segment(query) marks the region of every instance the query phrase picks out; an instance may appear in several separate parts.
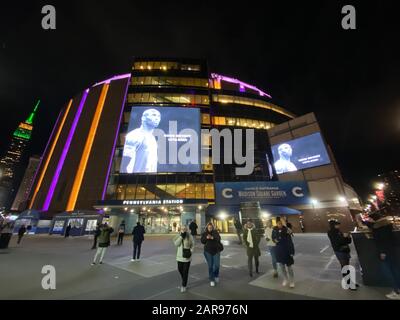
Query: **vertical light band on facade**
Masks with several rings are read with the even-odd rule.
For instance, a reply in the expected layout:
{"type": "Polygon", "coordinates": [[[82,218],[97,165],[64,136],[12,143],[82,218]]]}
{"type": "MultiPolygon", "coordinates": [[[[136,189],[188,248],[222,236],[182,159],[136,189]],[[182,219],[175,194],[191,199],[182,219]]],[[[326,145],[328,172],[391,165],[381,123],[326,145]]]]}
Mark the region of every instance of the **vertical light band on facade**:
{"type": "Polygon", "coordinates": [[[98,103],[95,112],[88,135],[82,155],[76,175],[74,181],[71,193],[70,194],[66,209],[66,211],[70,211],[74,210],[83,179],[89,157],[93,144],[102,112],[109,87],[109,84],[105,84],[102,89],[98,103]]]}
{"type": "MultiPolygon", "coordinates": [[[[43,181],[44,176],[47,171],[48,165],[52,157],[55,147],[57,144],[59,137],[64,125],[66,119],[72,104],[73,100],[71,99],[69,102],[60,124],[58,127],[55,137],[51,146],[45,162],[37,183],[35,189],[32,199],[29,206],[29,209],[31,209],[33,205],[39,190],[43,181]]],[[[59,119],[61,115],[61,113],[60,113],[57,120],[47,145],[43,154],[43,156],[46,155],[47,150],[50,142],[52,139],[55,130],[58,124],[59,119]]],[[[39,169],[37,172],[40,170],[43,158],[42,159],[39,165],[39,169]]],[[[33,181],[35,181],[36,177],[35,177],[33,181]]]]}
{"type": "MultiPolygon", "coordinates": [[[[104,200],[105,198],[108,183],[112,165],[114,155],[118,138],[121,123],[123,115],[125,104],[126,99],[128,91],[130,81],[128,79],[126,87],[124,98],[122,102],[121,110],[114,140],[113,148],[112,148],[108,167],[106,175],[106,178],[104,182],[102,197],[101,199],[104,200]]],[[[125,74],[126,78],[130,78],[130,74],[126,75],[125,74]]]]}
{"type": "Polygon", "coordinates": [[[73,137],[85,102],[88,95],[89,89],[86,89],[84,92],[77,111],[70,130],[60,158],[54,175],[47,195],[43,207],[43,211],[47,211],[49,207],[51,201],[62,169],[64,164],[65,159],[69,150],[71,142],[73,137]]]}

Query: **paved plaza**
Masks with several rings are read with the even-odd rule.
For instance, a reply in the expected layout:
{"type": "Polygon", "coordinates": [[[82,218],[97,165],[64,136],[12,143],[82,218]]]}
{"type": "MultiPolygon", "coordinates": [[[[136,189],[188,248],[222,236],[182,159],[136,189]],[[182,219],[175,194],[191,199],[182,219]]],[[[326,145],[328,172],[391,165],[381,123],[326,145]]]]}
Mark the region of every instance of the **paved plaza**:
{"type": "Polygon", "coordinates": [[[65,238],[53,235],[29,235],[24,238],[21,245],[17,245],[15,235],[11,240],[9,248],[5,250],[0,250],[0,272],[1,276],[0,299],[133,299],[156,300],[182,299],[187,300],[207,299],[211,300],[220,299],[224,300],[243,299],[259,300],[264,299],[385,299],[385,293],[390,292],[389,288],[366,287],[362,285],[360,270],[354,248],[352,263],[357,268],[357,280],[362,286],[355,292],[341,289],[340,266],[333,253],[325,234],[296,234],[294,240],[296,251],[294,270],[296,282],[296,288],[292,289],[281,286],[282,278],[274,279],[272,275],[271,258],[265,251],[266,244],[264,239],[260,245],[263,253],[260,259],[260,274],[250,278],[247,269],[247,258],[244,247],[238,244],[235,235],[221,235],[225,248],[221,258],[220,283],[215,287],[209,287],[207,268],[203,255],[203,249],[199,239],[196,239],[196,247],[191,266],[187,293],[179,292],[180,278],[176,269],[175,250],[172,241],[172,235],[148,235],[143,243],[141,261],[131,263],[132,247],[131,237],[125,237],[123,246],[117,246],[114,238],[106,254],[103,265],[90,266],[96,250],[90,250],[93,240],[89,237],[65,238]],[[44,265],[53,265],[56,270],[56,290],[44,290],[41,285],[42,277],[41,270],[44,265]]]}

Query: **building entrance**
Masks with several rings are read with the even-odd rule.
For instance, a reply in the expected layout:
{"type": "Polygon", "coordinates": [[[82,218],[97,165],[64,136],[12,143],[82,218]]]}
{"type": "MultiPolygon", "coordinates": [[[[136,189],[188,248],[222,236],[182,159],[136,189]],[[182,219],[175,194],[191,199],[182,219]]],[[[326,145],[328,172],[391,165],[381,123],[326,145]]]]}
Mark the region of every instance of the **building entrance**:
{"type": "Polygon", "coordinates": [[[144,227],[145,227],[146,233],[150,234],[159,233],[176,233],[180,231],[181,219],[181,215],[171,214],[142,214],[139,216],[139,220],[144,227]]]}

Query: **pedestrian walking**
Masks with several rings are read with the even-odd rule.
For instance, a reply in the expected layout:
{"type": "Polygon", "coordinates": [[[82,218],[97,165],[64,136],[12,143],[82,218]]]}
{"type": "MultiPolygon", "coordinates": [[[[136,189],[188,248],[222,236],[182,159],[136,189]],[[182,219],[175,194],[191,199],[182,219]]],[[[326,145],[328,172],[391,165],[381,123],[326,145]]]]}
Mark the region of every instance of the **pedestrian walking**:
{"type": "Polygon", "coordinates": [[[193,237],[197,236],[197,232],[198,226],[194,220],[192,220],[192,221],[189,225],[189,227],[191,234],[193,237]]]}
{"type": "MultiPolygon", "coordinates": [[[[342,277],[344,277],[349,273],[345,272],[344,274],[343,269],[344,267],[350,265],[351,255],[350,254],[351,250],[349,245],[351,244],[352,240],[349,234],[343,233],[340,229],[340,222],[334,218],[329,221],[329,230],[327,234],[334,252],[341,266],[342,273],[342,277]]],[[[356,283],[355,287],[350,286],[351,291],[356,289],[358,285],[356,283]]]]}
{"type": "Polygon", "coordinates": [[[110,237],[113,231],[114,231],[113,228],[109,227],[107,223],[100,225],[99,231],[100,231],[98,238],[98,247],[92,263],[92,265],[96,265],[97,263],[102,264],[103,259],[106,252],[106,250],[110,245],[110,237]]]}
{"type": "Polygon", "coordinates": [[[220,235],[211,222],[207,224],[206,228],[201,237],[201,243],[204,244],[204,255],[208,266],[210,286],[214,287],[216,283],[219,283],[220,254],[220,252],[224,249],[222,244],[220,235]]]}
{"type": "Polygon", "coordinates": [[[260,236],[257,232],[254,224],[250,218],[245,225],[243,236],[243,240],[245,244],[247,249],[248,263],[248,268],[250,277],[254,276],[253,275],[253,258],[255,262],[255,270],[258,275],[259,271],[259,256],[261,255],[259,247],[260,240],[260,236]]]}
{"type": "Polygon", "coordinates": [[[19,228],[18,233],[18,239],[17,244],[20,244],[22,239],[22,238],[26,232],[27,230],[25,225],[24,224],[19,228]]]}
{"type": "Polygon", "coordinates": [[[96,228],[94,232],[94,240],[93,245],[91,249],[96,249],[97,247],[97,240],[100,233],[100,225],[101,224],[97,223],[96,228]]]}
{"type": "Polygon", "coordinates": [[[176,260],[177,260],[178,271],[181,275],[182,283],[180,289],[182,293],[186,292],[189,272],[190,265],[191,263],[192,255],[194,248],[194,240],[192,235],[188,231],[186,226],[181,226],[181,233],[172,240],[177,248],[176,260]]]}
{"type": "Polygon", "coordinates": [[[125,222],[123,221],[120,225],[118,231],[118,236],[117,245],[122,245],[124,236],[125,234],[125,222]]]}
{"type": "Polygon", "coordinates": [[[65,238],[66,238],[70,236],[71,224],[70,224],[66,227],[65,234],[65,238]]]}
{"type": "Polygon", "coordinates": [[[385,296],[389,299],[400,300],[400,265],[396,258],[396,250],[393,229],[393,222],[388,219],[384,214],[378,213],[370,214],[370,221],[366,223],[372,230],[374,241],[375,241],[379,256],[378,257],[382,264],[383,270],[391,281],[393,290],[393,291],[385,296]]]}
{"type": "Polygon", "coordinates": [[[235,217],[234,224],[238,238],[238,242],[240,246],[242,243],[242,239],[241,235],[243,232],[243,227],[239,219],[235,217]]]}
{"type": "Polygon", "coordinates": [[[140,259],[141,247],[142,243],[144,240],[145,228],[139,223],[141,222],[137,222],[137,224],[134,228],[132,233],[133,235],[133,247],[134,245],[133,254],[133,258],[130,260],[133,261],[139,261],[140,259]]]}
{"type": "Polygon", "coordinates": [[[276,243],[272,240],[272,236],[273,228],[272,220],[271,219],[267,221],[267,222],[265,230],[265,234],[267,243],[267,250],[270,254],[272,262],[273,272],[273,277],[276,278],[278,277],[278,273],[276,257],[276,243]]]}
{"type": "Polygon", "coordinates": [[[272,236],[272,240],[276,243],[276,257],[278,268],[282,274],[284,280],[283,281],[282,285],[286,287],[289,282],[290,289],[295,287],[294,278],[294,272],[292,266],[294,263],[293,255],[294,257],[294,247],[291,234],[288,228],[283,225],[282,220],[279,219],[277,222],[277,226],[273,228],[272,236]]]}

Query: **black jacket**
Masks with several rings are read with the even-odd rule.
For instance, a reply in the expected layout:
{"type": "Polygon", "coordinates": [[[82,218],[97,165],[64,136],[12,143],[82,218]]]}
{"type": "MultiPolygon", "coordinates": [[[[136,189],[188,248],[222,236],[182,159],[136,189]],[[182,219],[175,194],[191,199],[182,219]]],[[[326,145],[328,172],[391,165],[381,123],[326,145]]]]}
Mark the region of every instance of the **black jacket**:
{"type": "Polygon", "coordinates": [[[21,236],[23,236],[27,230],[26,227],[22,226],[21,226],[18,231],[18,235],[21,236]]]}
{"type": "Polygon", "coordinates": [[[275,250],[277,262],[287,265],[291,266],[294,262],[293,257],[295,253],[294,245],[292,239],[292,237],[288,229],[284,225],[280,230],[276,225],[272,231],[272,239],[276,244],[275,250]]]}
{"type": "Polygon", "coordinates": [[[331,243],[332,247],[335,252],[339,252],[348,253],[350,252],[350,248],[349,245],[352,241],[350,237],[344,237],[342,232],[336,228],[332,228],[327,233],[331,243]]]}
{"type": "Polygon", "coordinates": [[[379,254],[383,253],[389,255],[394,255],[395,250],[394,245],[395,241],[394,239],[393,228],[393,224],[389,222],[390,223],[386,223],[386,221],[381,222],[379,220],[378,222],[374,224],[372,231],[376,244],[379,254]]]}
{"type": "Polygon", "coordinates": [[[248,256],[253,255],[260,256],[261,254],[259,247],[259,245],[261,238],[257,231],[255,227],[249,232],[251,232],[253,244],[253,248],[250,248],[249,245],[250,245],[247,239],[249,231],[249,229],[248,228],[244,228],[243,236],[243,240],[247,248],[247,254],[248,256]]]}
{"type": "Polygon", "coordinates": [[[197,235],[197,231],[198,227],[196,223],[194,221],[190,223],[189,228],[191,232],[191,235],[197,235]]]}
{"type": "Polygon", "coordinates": [[[204,244],[204,251],[209,253],[212,255],[214,255],[220,252],[220,244],[221,238],[218,232],[219,231],[213,230],[211,233],[207,230],[202,234],[201,239],[201,243],[204,244]],[[211,234],[213,237],[213,239],[207,239],[207,234],[211,234]]]}
{"type": "Polygon", "coordinates": [[[136,225],[138,226],[135,226],[132,233],[133,235],[133,241],[136,242],[140,242],[144,241],[145,227],[141,225],[136,225]]]}

